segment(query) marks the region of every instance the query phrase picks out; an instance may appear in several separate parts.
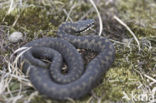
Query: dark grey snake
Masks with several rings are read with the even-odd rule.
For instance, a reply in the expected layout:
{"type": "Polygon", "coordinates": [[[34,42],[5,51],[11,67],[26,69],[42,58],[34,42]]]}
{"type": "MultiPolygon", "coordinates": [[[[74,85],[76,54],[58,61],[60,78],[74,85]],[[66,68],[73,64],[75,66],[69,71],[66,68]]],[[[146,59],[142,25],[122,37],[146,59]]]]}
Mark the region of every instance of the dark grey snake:
{"type": "Polygon", "coordinates": [[[76,34],[88,29],[89,28],[94,24],[94,20],[90,19],[86,20],[84,20],[72,23],[73,22],[66,22],[62,24],[61,25],[58,30],[58,36],[61,38],[50,38],[50,37],[34,40],[23,46],[26,47],[33,47],[26,52],[25,52],[21,58],[24,64],[23,63],[22,69],[23,67],[23,72],[28,72],[29,77],[32,83],[37,90],[42,94],[53,99],[64,100],[68,99],[69,98],[77,99],[84,96],[85,95],[91,91],[97,84],[111,65],[113,63],[114,59],[115,50],[113,44],[107,39],[102,37],[96,36],[79,36],[71,35],[72,32],[72,34],[76,34]],[[84,63],[80,53],[78,53],[76,48],[80,48],[87,49],[97,52],[98,54],[94,59],[90,61],[86,67],[84,69],[84,63]],[[67,73],[62,73],[63,60],[65,62],[68,68],[68,69],[67,73]],[[40,59],[45,58],[52,62],[50,65],[49,65],[40,59]]]}

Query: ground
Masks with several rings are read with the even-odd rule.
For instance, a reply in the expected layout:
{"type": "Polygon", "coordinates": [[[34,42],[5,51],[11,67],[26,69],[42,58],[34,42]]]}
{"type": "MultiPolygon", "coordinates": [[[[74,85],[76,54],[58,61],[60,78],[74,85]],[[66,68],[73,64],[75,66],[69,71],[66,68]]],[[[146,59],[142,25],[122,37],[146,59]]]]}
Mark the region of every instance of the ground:
{"type": "MultiPolygon", "coordinates": [[[[155,95],[156,91],[156,23],[156,0],[94,0],[95,3],[101,15],[103,27],[103,31],[101,36],[107,37],[113,42],[116,49],[116,57],[114,62],[112,66],[105,75],[101,84],[96,88],[92,91],[92,95],[87,96],[84,98],[79,100],[75,100],[63,101],[62,103],[66,102],[67,103],[71,102],[76,103],[102,103],[133,102],[152,102],[152,100],[156,99],[155,95]],[[136,41],[135,36],[140,43],[139,47],[136,41]],[[128,26],[122,25],[121,21],[128,26]],[[120,21],[119,21],[115,18],[117,17],[120,21]],[[134,34],[132,36],[131,30],[134,34]],[[129,32],[128,27],[130,30],[129,32]]],[[[20,70],[20,69],[13,65],[12,61],[10,58],[14,51],[23,45],[31,40],[47,36],[56,36],[57,29],[60,24],[65,21],[77,21],[83,19],[91,18],[96,20],[96,26],[90,31],[98,35],[99,29],[99,19],[95,10],[89,0],[81,0],[77,1],[71,0],[52,0],[54,1],[46,0],[28,0],[24,1],[20,0],[0,0],[0,62],[0,103],[21,103],[25,102],[38,103],[60,103],[60,101],[51,100],[41,96],[35,90],[28,80],[20,70]],[[23,40],[16,43],[10,43],[7,36],[16,31],[22,32],[24,36],[23,40]]]]}

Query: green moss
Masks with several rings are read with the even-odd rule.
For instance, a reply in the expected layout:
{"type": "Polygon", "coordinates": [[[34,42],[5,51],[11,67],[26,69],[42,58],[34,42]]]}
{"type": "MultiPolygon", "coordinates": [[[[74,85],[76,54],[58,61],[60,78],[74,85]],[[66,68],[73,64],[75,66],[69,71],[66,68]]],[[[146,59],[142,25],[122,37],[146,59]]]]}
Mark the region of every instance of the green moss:
{"type": "Polygon", "coordinates": [[[0,15],[1,13],[0,18],[1,23],[2,21],[5,16],[6,12],[4,10],[0,9],[0,15]]]}
{"type": "Polygon", "coordinates": [[[98,92],[96,93],[102,93],[98,96],[104,95],[102,97],[103,101],[108,100],[117,101],[123,97],[123,92],[131,93],[131,91],[137,91],[135,90],[138,85],[135,83],[139,80],[139,76],[133,72],[132,72],[131,68],[127,68],[113,67],[115,68],[111,68],[107,73],[104,81],[99,87],[100,88],[96,88],[98,92]]]}
{"type": "Polygon", "coordinates": [[[152,27],[155,25],[156,19],[156,10],[155,12],[156,6],[151,6],[154,5],[154,1],[153,0],[149,1],[143,0],[119,0],[118,5],[117,3],[118,12],[119,10],[119,15],[124,22],[128,23],[128,24],[130,27],[137,35],[142,36],[148,36],[155,35],[156,30],[152,27]]]}
{"type": "MultiPolygon", "coordinates": [[[[101,98],[102,103],[108,103],[114,101],[121,101],[123,95],[123,91],[129,95],[133,92],[136,93],[140,93],[141,89],[137,89],[138,85],[137,82],[141,82],[142,80],[139,74],[134,71],[141,68],[142,73],[153,74],[155,73],[152,70],[155,64],[156,60],[154,57],[156,49],[156,43],[155,38],[150,36],[155,36],[156,30],[153,26],[156,21],[156,6],[151,6],[154,1],[142,0],[118,0],[117,7],[119,17],[128,25],[140,40],[142,50],[138,54],[138,49],[134,42],[132,44],[131,48],[130,48],[116,44],[116,57],[115,62],[112,68],[108,71],[103,79],[103,81],[98,87],[93,90],[94,94],[100,98],[101,98]],[[143,45],[141,40],[146,37],[152,44],[152,48],[150,51],[147,46],[143,45]]],[[[6,9],[0,9],[0,21],[5,20],[1,23],[10,27],[5,31],[7,32],[20,31],[26,34],[26,39],[24,42],[34,39],[46,36],[55,36],[58,27],[62,22],[66,20],[67,15],[65,13],[62,9],[63,9],[69,12],[74,3],[76,4],[80,2],[76,1],[67,0],[55,1],[51,3],[45,0],[37,2],[34,0],[30,0],[26,3],[33,5],[22,9],[17,8],[10,14],[6,16],[6,9]],[[20,16],[15,26],[12,26],[16,19],[20,12],[20,16]]],[[[85,3],[85,1],[80,5],[76,6],[71,13],[70,16],[73,21],[77,20],[84,16],[92,7],[89,3],[85,3]]],[[[43,103],[60,103],[60,101],[56,101],[52,100],[39,96],[35,96],[31,102],[34,103],[42,102],[43,103]]],[[[14,81],[10,85],[10,89],[13,91],[20,87],[18,82],[14,81]]],[[[82,99],[74,101],[77,103],[84,103],[88,102],[91,97],[88,95],[82,99]]],[[[34,91],[34,89],[26,88],[29,92],[24,94],[26,98],[34,91]]],[[[119,24],[114,23],[114,21],[109,21],[110,27],[117,27],[119,24]]],[[[96,15],[94,13],[86,15],[87,17],[96,18],[96,15]]],[[[91,101],[94,102],[98,102],[97,98],[93,97],[91,101]]],[[[8,55],[12,53],[7,51],[3,55],[8,55]]],[[[111,6],[106,6],[104,13],[111,6]]],[[[99,6],[104,6],[106,4],[102,2],[99,6]]],[[[101,9],[101,14],[103,14],[103,9],[101,9]]],[[[114,33],[112,29],[108,29],[114,33]]],[[[67,101],[62,103],[68,103],[67,101]]],[[[100,7],[98,8],[104,8],[100,7]]],[[[120,31],[119,34],[120,36],[120,31]]]]}

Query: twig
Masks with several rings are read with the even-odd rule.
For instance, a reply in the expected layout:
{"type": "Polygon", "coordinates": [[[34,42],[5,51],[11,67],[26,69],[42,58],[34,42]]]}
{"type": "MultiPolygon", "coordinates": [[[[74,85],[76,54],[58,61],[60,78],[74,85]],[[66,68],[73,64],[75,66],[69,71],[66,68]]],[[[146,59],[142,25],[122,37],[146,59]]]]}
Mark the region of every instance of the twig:
{"type": "Polygon", "coordinates": [[[126,43],[118,41],[112,39],[108,39],[111,41],[118,44],[125,45],[126,43]]]}
{"type": "Polygon", "coordinates": [[[10,6],[7,14],[8,14],[12,13],[10,12],[13,11],[15,7],[14,6],[14,0],[10,0],[10,6]]]}
{"type": "Polygon", "coordinates": [[[67,12],[66,9],[63,9],[63,10],[67,17],[66,20],[67,22],[68,18],[71,22],[73,21],[71,17],[70,18],[70,13],[67,12]]]}
{"type": "Polygon", "coordinates": [[[38,92],[36,91],[32,93],[31,94],[26,102],[26,103],[30,103],[33,98],[38,95],[38,92]]]}
{"type": "Polygon", "coordinates": [[[120,19],[116,16],[112,17],[116,20],[127,29],[134,38],[138,45],[138,48],[140,52],[140,42],[139,41],[132,30],[120,19]]]}
{"type": "Polygon", "coordinates": [[[13,28],[15,26],[17,22],[20,17],[20,13],[18,16],[17,14],[17,17],[14,22],[12,26],[13,28]]]}
{"type": "Polygon", "coordinates": [[[73,20],[71,19],[70,19],[70,15],[72,11],[76,6],[75,2],[72,7],[71,6],[70,10],[67,15],[66,21],[68,21],[68,19],[73,20]]]}
{"type": "Polygon", "coordinates": [[[86,103],[91,103],[92,98],[93,99],[92,95],[87,101],[86,103]]]}
{"type": "Polygon", "coordinates": [[[156,83],[156,79],[153,78],[145,74],[144,75],[145,77],[153,81],[152,84],[156,83]]]}
{"type": "Polygon", "coordinates": [[[68,98],[66,99],[72,103],[77,103],[73,100],[75,99],[70,98],[68,98]]]}
{"type": "Polygon", "coordinates": [[[89,0],[95,9],[97,13],[99,20],[99,27],[100,25],[99,34],[97,35],[101,36],[103,28],[102,19],[100,13],[97,8],[93,0],[89,0]]]}

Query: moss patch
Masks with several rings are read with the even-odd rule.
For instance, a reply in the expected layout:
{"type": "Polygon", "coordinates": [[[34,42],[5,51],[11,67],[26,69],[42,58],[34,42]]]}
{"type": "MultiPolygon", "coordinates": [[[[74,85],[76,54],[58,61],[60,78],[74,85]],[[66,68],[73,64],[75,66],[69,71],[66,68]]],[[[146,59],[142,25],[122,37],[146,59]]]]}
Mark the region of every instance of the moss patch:
{"type": "Polygon", "coordinates": [[[156,19],[156,13],[155,8],[156,10],[155,2],[154,0],[148,1],[144,0],[140,1],[132,0],[119,0],[119,2],[117,4],[117,8],[119,12],[119,16],[127,23],[128,23],[130,27],[137,35],[142,36],[149,36],[153,35],[154,37],[156,30],[154,26],[156,25],[156,23],[155,25],[156,19]]]}
{"type": "MultiPolygon", "coordinates": [[[[110,3],[106,0],[105,1],[101,0],[97,5],[100,10],[104,23],[104,32],[109,37],[120,42],[124,39],[132,40],[129,46],[114,42],[116,50],[116,58],[112,68],[108,71],[103,79],[103,81],[98,87],[93,90],[93,96],[89,95],[84,98],[79,100],[75,100],[76,103],[81,103],[102,101],[100,102],[105,103],[110,103],[120,101],[127,101],[122,99],[125,93],[131,95],[132,91],[137,94],[142,93],[142,88],[137,89],[140,85],[140,83],[146,87],[148,86],[152,88],[156,85],[148,85],[150,84],[143,75],[146,74],[154,78],[156,71],[155,62],[156,64],[156,27],[156,6],[154,0],[119,0],[115,2],[110,3]],[[131,35],[127,31],[126,29],[113,19],[112,20],[112,15],[116,15],[127,24],[136,35],[140,42],[141,46],[141,50],[139,53],[136,44],[131,35]]],[[[6,15],[8,9],[4,8],[0,9],[0,44],[0,60],[2,61],[0,64],[0,71],[8,66],[5,60],[9,60],[9,56],[10,56],[12,52],[25,43],[34,39],[47,36],[56,36],[57,29],[60,24],[67,19],[67,15],[73,5],[76,7],[72,11],[68,20],[72,19],[74,21],[81,19],[90,18],[98,18],[94,11],[93,13],[92,7],[89,2],[85,1],[77,1],[65,0],[49,2],[49,0],[42,0],[40,1],[30,0],[26,2],[24,8],[17,7],[8,15],[6,15]],[[14,44],[9,44],[7,37],[7,33],[11,34],[10,33],[14,31],[20,31],[24,33],[25,37],[24,41],[14,44]]],[[[33,93],[35,90],[25,85],[24,84],[22,94],[25,97],[17,102],[22,103],[28,99],[31,93],[33,93]]],[[[56,101],[52,100],[39,96],[34,96],[30,102],[36,103],[40,102],[45,103],[60,103],[60,101],[56,101]]],[[[13,79],[9,86],[12,91],[18,90],[20,83],[13,79]]],[[[71,101],[65,101],[65,103],[69,103],[71,101]]],[[[16,96],[18,93],[12,94],[16,96]]]]}

